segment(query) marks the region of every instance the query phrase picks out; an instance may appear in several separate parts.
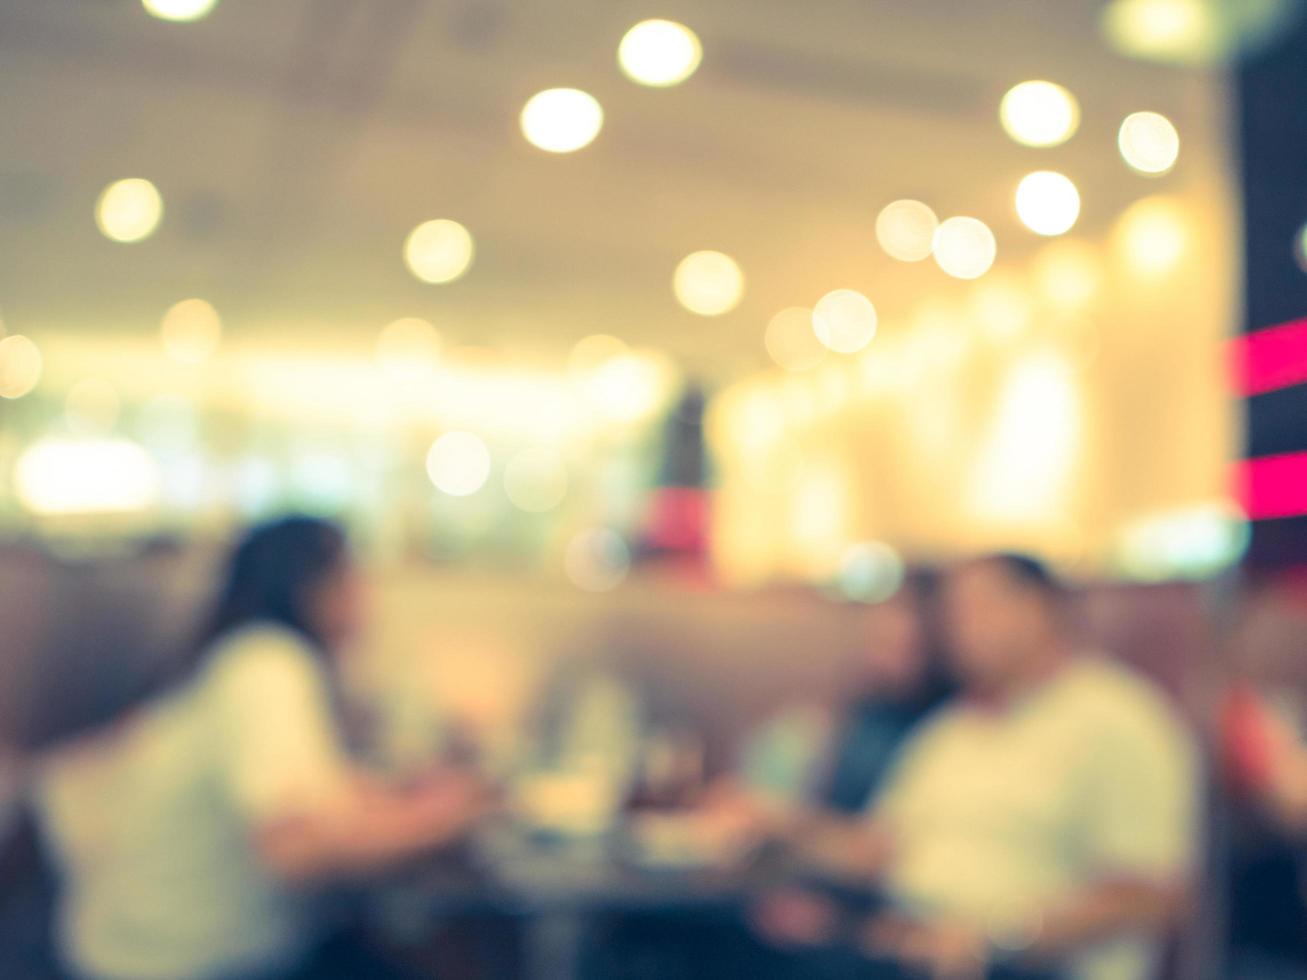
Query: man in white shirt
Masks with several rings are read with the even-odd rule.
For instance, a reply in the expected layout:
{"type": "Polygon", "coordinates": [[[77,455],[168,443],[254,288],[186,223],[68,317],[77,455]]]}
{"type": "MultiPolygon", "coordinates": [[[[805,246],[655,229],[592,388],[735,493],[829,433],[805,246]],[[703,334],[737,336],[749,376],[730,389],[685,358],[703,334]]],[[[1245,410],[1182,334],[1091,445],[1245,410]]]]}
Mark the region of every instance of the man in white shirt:
{"type": "Polygon", "coordinates": [[[941,980],[958,980],[1025,970],[1077,980],[1147,980],[1155,973],[1160,947],[1182,909],[1197,835],[1195,758],[1191,741],[1158,692],[1121,666],[1075,650],[1061,589],[1037,561],[1004,554],[966,562],[951,572],[944,588],[944,612],[964,696],[928,721],[908,746],[890,786],[867,826],[814,835],[809,849],[822,863],[847,873],[876,876],[893,910],[862,932],[862,946],[877,956],[941,980]]]}

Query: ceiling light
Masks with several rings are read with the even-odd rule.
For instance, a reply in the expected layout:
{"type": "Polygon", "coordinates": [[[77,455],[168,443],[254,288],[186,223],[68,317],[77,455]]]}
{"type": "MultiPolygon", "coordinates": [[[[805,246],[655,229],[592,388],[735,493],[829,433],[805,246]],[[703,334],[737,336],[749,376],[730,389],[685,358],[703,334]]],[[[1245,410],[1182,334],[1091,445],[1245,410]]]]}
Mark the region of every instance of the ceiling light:
{"type": "Polygon", "coordinates": [[[157,228],[163,216],[163,202],[158,190],[150,181],[139,178],[130,178],[117,181],[107,186],[101,194],[96,204],[96,221],[102,233],[111,240],[123,243],[132,243],[147,239],[157,228]]]}
{"type": "Polygon", "coordinates": [[[1004,129],[1013,140],[1023,145],[1034,147],[1049,147],[1063,144],[1075,134],[1080,120],[1080,108],[1074,96],[1064,87],[1048,81],[1034,80],[1017,84],[1005,94],[1000,105],[1000,120],[1004,129]]]}
{"type": "Polygon", "coordinates": [[[939,223],[934,211],[922,202],[914,200],[898,200],[886,206],[879,214],[876,221],[876,235],[879,243],[887,254],[900,261],[913,262],[924,260],[931,255],[935,233],[939,223]]]}
{"type": "Polygon", "coordinates": [[[1064,175],[1053,171],[1037,171],[1023,178],[1017,188],[1015,202],[1018,216],[1025,226],[1039,235],[1051,237],[1063,234],[1071,229],[1078,219],[1081,205],[1079,193],[1074,183],[1064,175]]]}
{"type": "Polygon", "coordinates": [[[941,269],[954,278],[970,280],[980,278],[992,267],[997,255],[997,244],[993,233],[985,223],[975,218],[958,216],[945,220],[937,230],[934,243],[934,257],[941,269]]]}
{"type": "Polygon", "coordinates": [[[687,256],[677,266],[673,276],[673,289],[677,299],[689,311],[704,316],[717,316],[728,312],[736,307],[742,299],[745,286],[744,276],[738,264],[729,256],[717,251],[700,251],[687,256]]]}
{"type": "Polygon", "coordinates": [[[447,219],[435,219],[417,226],[407,237],[404,247],[405,262],[413,275],[421,281],[433,284],[449,283],[463,276],[474,259],[474,244],[470,232],[458,222],[447,219]]]}
{"type": "Polygon", "coordinates": [[[567,153],[576,151],[590,144],[597,136],[603,125],[603,110],[597,100],[586,92],[571,88],[554,88],[537,93],[526,104],[521,113],[520,124],[526,139],[536,147],[554,153],[567,153]]]}
{"type": "Polygon", "coordinates": [[[629,78],[640,84],[653,87],[670,87],[685,81],[696,71],[702,58],[702,46],[696,34],[684,25],[668,20],[654,19],[638,23],[627,32],[619,46],[618,56],[620,67],[629,78]]]}
{"type": "Polygon", "coordinates": [[[1146,175],[1161,175],[1167,173],[1175,166],[1180,148],[1180,139],[1175,127],[1167,117],[1155,112],[1137,112],[1128,116],[1121,125],[1118,136],[1118,144],[1122,157],[1133,170],[1146,175]]]}

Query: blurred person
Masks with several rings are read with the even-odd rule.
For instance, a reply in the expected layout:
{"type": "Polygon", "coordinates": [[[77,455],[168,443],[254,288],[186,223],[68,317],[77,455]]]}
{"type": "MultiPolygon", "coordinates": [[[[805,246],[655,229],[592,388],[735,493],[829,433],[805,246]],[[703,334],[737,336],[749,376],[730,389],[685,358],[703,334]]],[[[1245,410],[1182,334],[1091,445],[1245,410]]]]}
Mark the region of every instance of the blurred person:
{"type": "Polygon", "coordinates": [[[256,527],[236,547],[213,610],[185,676],[107,731],[60,748],[37,766],[35,795],[46,834],[62,869],[59,932],[63,955],[75,976],[99,980],[199,980],[287,976],[302,967],[305,976],[382,975],[312,958],[324,935],[310,902],[313,887],[339,876],[365,872],[454,841],[486,810],[486,792],[474,777],[452,769],[434,772],[423,783],[398,791],[357,768],[344,752],[338,720],[340,660],[364,627],[365,588],[341,530],[322,520],[293,516],[256,527]]]}
{"type": "MultiPolygon", "coordinates": [[[[805,858],[829,873],[882,886],[884,909],[863,923],[849,925],[810,915],[806,938],[815,945],[832,944],[843,924],[845,939],[872,958],[832,953],[828,964],[833,975],[956,978],[1039,976],[1097,980],[1145,980],[1157,970],[1162,946],[1184,909],[1197,839],[1197,775],[1192,743],[1161,696],[1124,667],[1077,649],[1062,588],[1039,563],[1022,555],[994,555],[965,562],[949,573],[942,596],[949,647],[964,695],[917,731],[866,825],[804,843],[805,858]]],[[[818,970],[805,965],[802,976],[818,976],[818,970]]]]}
{"type": "Polygon", "coordinates": [[[1307,877],[1302,866],[1302,849],[1307,837],[1307,668],[1302,654],[1307,646],[1307,601],[1287,582],[1271,580],[1252,583],[1242,598],[1224,661],[1230,668],[1229,682],[1222,693],[1217,716],[1222,772],[1227,787],[1229,844],[1227,893],[1231,977],[1307,977],[1307,877]]]}
{"type": "MultiPolygon", "coordinates": [[[[908,576],[893,596],[868,608],[862,620],[860,652],[854,674],[845,681],[846,698],[837,706],[800,705],[785,710],[747,737],[736,772],[709,789],[701,814],[700,833],[721,842],[720,851],[740,851],[766,841],[782,850],[798,837],[810,841],[830,832],[838,840],[878,798],[910,733],[953,695],[955,686],[936,633],[936,576],[920,570],[908,576]]],[[[771,890],[748,909],[749,928],[755,938],[735,954],[739,962],[750,962],[754,971],[766,970],[778,950],[804,942],[815,924],[853,916],[867,907],[868,892],[846,882],[805,881],[771,890]],[[762,949],[750,949],[760,939],[762,949]]]]}
{"type": "Polygon", "coordinates": [[[908,733],[952,693],[953,684],[932,627],[935,580],[925,572],[910,576],[893,596],[867,610],[857,674],[846,681],[847,699],[832,711],[805,706],[787,711],[749,738],[732,789],[764,810],[771,806],[794,809],[812,816],[848,817],[861,813],[878,794],[908,733]]]}

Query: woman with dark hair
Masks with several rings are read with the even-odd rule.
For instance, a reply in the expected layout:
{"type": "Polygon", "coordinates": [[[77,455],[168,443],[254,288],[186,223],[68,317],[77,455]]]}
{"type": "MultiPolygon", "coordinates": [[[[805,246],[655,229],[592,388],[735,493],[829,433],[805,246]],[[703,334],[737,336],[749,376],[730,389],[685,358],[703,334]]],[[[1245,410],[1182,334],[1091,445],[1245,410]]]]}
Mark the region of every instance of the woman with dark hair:
{"type": "Polygon", "coordinates": [[[369,777],[349,761],[341,745],[334,692],[337,659],[363,628],[365,592],[341,530],[322,520],[293,516],[259,526],[247,534],[233,553],[225,579],[185,676],[106,733],[59,751],[41,767],[37,795],[44,825],[64,872],[60,917],[61,950],[73,974],[97,980],[199,980],[287,976],[303,966],[321,937],[308,901],[312,885],[333,877],[377,868],[404,856],[450,843],[486,810],[483,785],[467,774],[445,769],[415,789],[396,791],[369,777]]]}

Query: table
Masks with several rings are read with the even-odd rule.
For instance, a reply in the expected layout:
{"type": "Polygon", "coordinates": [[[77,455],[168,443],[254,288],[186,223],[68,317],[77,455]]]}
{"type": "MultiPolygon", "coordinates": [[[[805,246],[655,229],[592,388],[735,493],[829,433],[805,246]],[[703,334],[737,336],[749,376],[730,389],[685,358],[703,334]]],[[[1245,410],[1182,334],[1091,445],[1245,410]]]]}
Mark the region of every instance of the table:
{"type": "Polygon", "coordinates": [[[621,832],[600,838],[571,841],[503,830],[480,838],[456,859],[441,859],[373,884],[368,890],[372,914],[384,918],[390,927],[418,935],[434,921],[456,915],[483,914],[515,918],[525,929],[526,976],[533,980],[572,980],[579,975],[580,961],[594,922],[603,915],[648,914],[735,912],[772,877],[759,863],[729,867],[655,865],[637,859],[621,832]]]}

